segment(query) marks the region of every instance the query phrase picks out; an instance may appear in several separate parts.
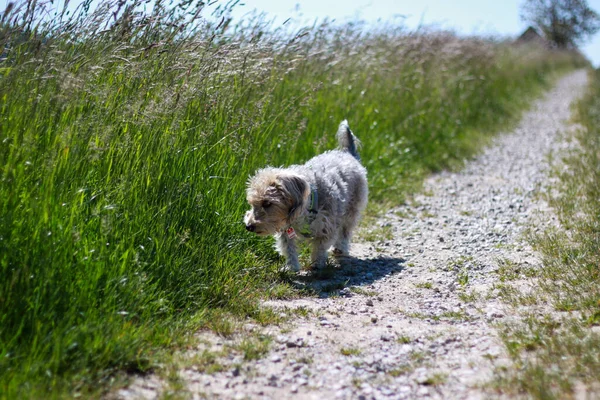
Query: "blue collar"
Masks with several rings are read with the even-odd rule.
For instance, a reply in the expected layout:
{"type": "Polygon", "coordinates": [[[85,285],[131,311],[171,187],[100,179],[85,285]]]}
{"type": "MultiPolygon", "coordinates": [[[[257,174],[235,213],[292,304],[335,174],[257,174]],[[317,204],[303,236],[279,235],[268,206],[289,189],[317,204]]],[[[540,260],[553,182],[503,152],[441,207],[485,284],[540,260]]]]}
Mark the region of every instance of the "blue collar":
{"type": "Polygon", "coordinates": [[[318,213],[318,193],[316,187],[317,186],[311,185],[310,202],[310,204],[308,210],[311,214],[315,214],[318,213]]]}
{"type": "MultiPolygon", "coordinates": [[[[315,185],[311,185],[310,201],[308,210],[309,214],[307,218],[299,229],[299,233],[303,236],[308,237],[312,237],[312,233],[310,229],[310,225],[315,219],[318,212],[318,193],[315,185]]],[[[294,229],[291,225],[287,225],[289,226],[283,230],[282,234],[286,233],[289,239],[293,239],[297,237],[296,231],[294,229]]]]}

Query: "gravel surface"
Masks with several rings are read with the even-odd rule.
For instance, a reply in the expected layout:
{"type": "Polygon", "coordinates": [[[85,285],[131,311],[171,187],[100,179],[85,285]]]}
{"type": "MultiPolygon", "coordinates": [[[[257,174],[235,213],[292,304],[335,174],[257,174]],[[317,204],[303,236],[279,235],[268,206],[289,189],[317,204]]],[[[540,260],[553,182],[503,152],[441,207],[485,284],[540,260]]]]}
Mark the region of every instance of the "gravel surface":
{"type": "MultiPolygon", "coordinates": [[[[497,297],[498,269],[511,262],[538,268],[539,260],[521,235],[534,216],[544,215],[544,223],[552,223],[552,215],[538,194],[543,183],[547,181],[549,154],[557,154],[568,145],[558,133],[566,131],[570,104],[582,93],[586,83],[586,71],[578,71],[565,77],[525,114],[519,126],[511,133],[498,136],[490,147],[458,173],[444,172],[426,180],[424,191],[409,204],[389,210],[372,229],[391,238],[370,243],[355,243],[352,248],[353,257],[345,261],[330,280],[317,280],[299,277],[297,283],[321,290],[321,296],[266,303],[294,316],[292,324],[263,328],[248,324],[244,329],[269,335],[273,338],[270,353],[258,360],[246,361],[234,351],[226,358],[224,371],[212,374],[200,373],[194,364],[178,373],[193,398],[272,399],[350,399],[481,398],[488,395],[481,386],[492,377],[493,368],[508,361],[494,325],[511,317],[511,310],[503,308],[497,297]],[[312,310],[306,318],[296,310],[312,310]]],[[[166,386],[157,376],[136,378],[133,384],[117,393],[117,398],[157,398],[166,386]]],[[[206,349],[219,350],[241,338],[221,338],[209,333],[200,333],[202,345],[190,355],[206,349]]]]}

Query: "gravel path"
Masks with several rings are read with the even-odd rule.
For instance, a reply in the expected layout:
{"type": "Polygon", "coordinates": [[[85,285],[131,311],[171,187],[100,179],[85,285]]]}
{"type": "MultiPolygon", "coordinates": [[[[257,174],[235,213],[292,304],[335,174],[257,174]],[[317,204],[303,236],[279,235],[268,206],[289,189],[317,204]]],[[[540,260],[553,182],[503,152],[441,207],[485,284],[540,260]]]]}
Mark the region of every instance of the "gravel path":
{"type": "MultiPolygon", "coordinates": [[[[539,266],[539,260],[522,238],[523,231],[533,216],[547,208],[536,194],[547,177],[548,154],[559,153],[566,145],[556,133],[566,130],[570,104],[582,93],[586,83],[586,72],[578,71],[565,77],[527,112],[519,126],[509,134],[498,136],[490,147],[458,173],[445,172],[431,177],[425,182],[425,191],[409,204],[392,209],[380,219],[374,229],[390,239],[369,243],[355,243],[352,249],[353,258],[344,263],[332,279],[319,281],[299,278],[299,284],[321,289],[321,296],[269,302],[283,313],[296,315],[291,326],[261,328],[248,324],[245,329],[272,335],[274,341],[268,354],[260,360],[244,361],[239,353],[231,352],[224,371],[213,374],[200,373],[194,365],[179,372],[184,384],[195,398],[272,399],[348,399],[483,398],[486,394],[480,386],[491,378],[494,366],[507,361],[494,324],[511,317],[510,310],[503,308],[497,297],[498,269],[511,263],[539,266]],[[297,315],[311,309],[306,318],[297,315]]],[[[144,377],[117,393],[120,398],[156,398],[163,386],[157,377],[144,377]]],[[[195,352],[205,349],[218,350],[240,339],[226,339],[202,332],[202,344],[195,352]]]]}

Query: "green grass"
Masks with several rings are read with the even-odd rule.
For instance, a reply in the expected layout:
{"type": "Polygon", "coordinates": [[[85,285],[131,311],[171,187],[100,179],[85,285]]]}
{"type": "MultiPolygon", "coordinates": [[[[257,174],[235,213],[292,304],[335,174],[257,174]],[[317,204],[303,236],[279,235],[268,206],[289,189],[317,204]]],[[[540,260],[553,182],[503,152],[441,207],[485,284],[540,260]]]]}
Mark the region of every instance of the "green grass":
{"type": "Polygon", "coordinates": [[[433,32],[408,33],[401,27],[386,25],[370,30],[357,22],[339,26],[326,23],[294,32],[274,28],[257,16],[237,25],[227,20],[222,6],[214,24],[202,20],[210,10],[199,11],[191,1],[172,7],[160,1],[149,19],[133,12],[142,6],[132,2],[97,13],[61,15],[40,2],[19,2],[4,14],[0,27],[0,122],[0,367],[0,398],[97,396],[122,373],[148,372],[160,366],[165,354],[186,344],[192,330],[207,326],[226,336],[236,329],[229,316],[256,318],[266,323],[274,317],[257,311],[256,300],[269,293],[277,298],[290,295],[285,287],[277,287],[282,260],[273,252],[272,241],[247,234],[240,221],[246,208],[244,192],[247,177],[261,166],[298,163],[335,146],[334,131],[345,117],[364,144],[361,154],[369,173],[371,201],[380,204],[404,199],[429,172],[458,165],[492,134],[515,120],[532,96],[545,87],[554,75],[583,63],[571,54],[555,53],[433,32]]]}
{"type": "Polygon", "coordinates": [[[559,217],[560,227],[534,233],[530,237],[532,244],[542,254],[543,268],[531,273],[514,264],[505,263],[502,267],[503,281],[508,281],[524,273],[534,280],[536,290],[532,293],[521,293],[513,287],[505,297],[510,304],[527,306],[521,313],[520,321],[502,326],[501,335],[514,364],[507,368],[499,369],[493,384],[497,390],[509,395],[521,394],[525,397],[541,399],[595,398],[600,395],[600,298],[600,167],[600,71],[590,72],[591,83],[588,93],[576,107],[577,120],[584,128],[576,134],[578,144],[556,170],[558,181],[549,193],[548,200],[559,217]]]}
{"type": "Polygon", "coordinates": [[[430,282],[420,282],[415,284],[415,287],[420,288],[429,289],[433,289],[433,284],[430,282]]]}
{"type": "Polygon", "coordinates": [[[350,286],[349,288],[351,292],[355,293],[356,294],[365,296],[369,297],[373,297],[378,295],[377,291],[365,289],[359,286],[350,286]]]}
{"type": "Polygon", "coordinates": [[[351,347],[345,347],[340,349],[340,353],[345,356],[359,356],[361,353],[360,349],[351,347]]]}
{"type": "Polygon", "coordinates": [[[402,335],[397,338],[397,342],[401,344],[407,344],[411,343],[413,339],[409,336],[405,335],[402,335]]]}
{"type": "Polygon", "coordinates": [[[261,335],[252,335],[244,338],[237,344],[232,348],[235,350],[243,353],[243,357],[245,361],[257,360],[262,358],[268,353],[272,340],[271,336],[261,335]]]}
{"type": "Polygon", "coordinates": [[[448,374],[444,373],[434,373],[426,378],[423,382],[422,384],[424,385],[433,386],[438,386],[443,384],[447,382],[448,374]]]}

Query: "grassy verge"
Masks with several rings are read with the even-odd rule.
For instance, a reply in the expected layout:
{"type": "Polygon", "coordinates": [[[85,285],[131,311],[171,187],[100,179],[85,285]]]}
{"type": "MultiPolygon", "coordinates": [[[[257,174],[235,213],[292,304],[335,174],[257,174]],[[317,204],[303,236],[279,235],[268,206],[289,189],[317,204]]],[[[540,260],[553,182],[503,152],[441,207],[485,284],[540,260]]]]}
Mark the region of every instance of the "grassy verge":
{"type": "MultiPolygon", "coordinates": [[[[554,193],[549,199],[560,220],[560,227],[533,235],[532,240],[535,246],[542,254],[544,268],[537,272],[535,279],[537,291],[527,294],[511,291],[510,302],[524,309],[520,322],[503,327],[503,339],[514,362],[513,368],[499,370],[497,382],[500,391],[510,394],[542,399],[597,398],[600,394],[600,267],[600,70],[590,74],[592,82],[588,94],[577,106],[578,121],[585,128],[577,134],[578,145],[565,160],[566,167],[557,174],[559,179],[554,193]]],[[[509,271],[504,271],[505,277],[510,275],[509,271]]]]}
{"type": "Polygon", "coordinates": [[[72,14],[45,8],[49,3],[20,0],[4,11],[0,24],[0,262],[0,398],[87,395],[110,384],[119,372],[146,372],[155,366],[163,353],[186,342],[185,332],[203,325],[230,329],[216,320],[223,312],[260,319],[256,303],[266,284],[277,280],[278,259],[269,241],[246,234],[241,223],[246,178],[260,166],[299,163],[335,145],[334,132],[340,120],[347,117],[364,144],[362,155],[368,169],[373,202],[401,200],[426,173],[458,164],[476,149],[482,138],[515,119],[531,95],[543,88],[551,74],[582,64],[573,54],[555,53],[437,32],[407,32],[399,27],[385,25],[369,30],[358,22],[340,26],[326,23],[294,32],[273,27],[257,16],[234,26],[223,5],[211,10],[201,2],[184,2],[174,7],[158,0],[150,11],[143,1],[105,2],[93,13],[86,1],[72,14]],[[201,17],[212,10],[214,18],[209,21],[201,17]]]}

